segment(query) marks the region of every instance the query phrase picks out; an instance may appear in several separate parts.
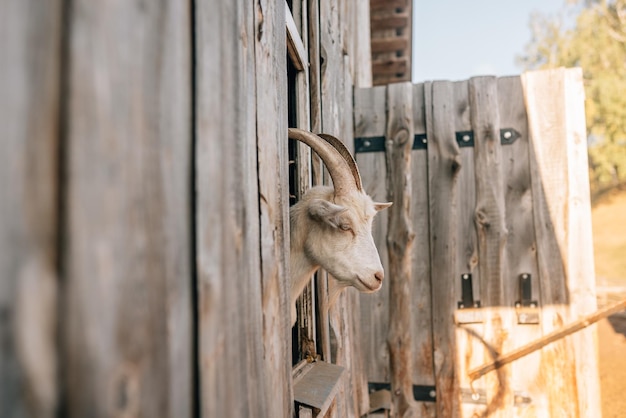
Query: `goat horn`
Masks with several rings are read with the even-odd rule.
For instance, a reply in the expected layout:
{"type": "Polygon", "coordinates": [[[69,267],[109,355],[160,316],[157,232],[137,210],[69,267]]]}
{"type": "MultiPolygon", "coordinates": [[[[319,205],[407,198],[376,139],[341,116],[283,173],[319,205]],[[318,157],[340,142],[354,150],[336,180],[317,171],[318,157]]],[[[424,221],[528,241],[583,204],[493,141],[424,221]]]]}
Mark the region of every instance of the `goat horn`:
{"type": "Polygon", "coordinates": [[[333,181],[333,185],[335,190],[335,196],[344,195],[356,189],[360,190],[360,182],[357,183],[352,173],[351,167],[344,156],[335,148],[329,140],[323,139],[316,135],[310,132],[294,128],[288,128],[288,134],[289,138],[302,142],[309,146],[318,154],[325,164],[333,181]]]}
{"type": "Polygon", "coordinates": [[[322,133],[317,135],[324,139],[334,147],[341,155],[347,163],[350,168],[352,174],[358,190],[362,192],[362,183],[360,173],[357,165],[355,161],[350,152],[341,140],[331,135],[322,133]]]}

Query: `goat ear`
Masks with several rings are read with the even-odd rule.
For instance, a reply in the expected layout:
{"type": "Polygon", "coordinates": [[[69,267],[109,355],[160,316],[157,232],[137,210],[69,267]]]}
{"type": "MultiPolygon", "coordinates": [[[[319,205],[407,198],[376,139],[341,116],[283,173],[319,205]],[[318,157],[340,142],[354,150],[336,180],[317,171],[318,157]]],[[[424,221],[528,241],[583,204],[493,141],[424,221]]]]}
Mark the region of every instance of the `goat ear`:
{"type": "Polygon", "coordinates": [[[394,203],[392,202],[383,202],[385,203],[379,202],[374,202],[374,206],[377,211],[381,211],[389,207],[394,203]]]}
{"type": "Polygon", "coordinates": [[[334,228],[339,228],[342,223],[342,218],[341,214],[345,212],[347,208],[322,199],[314,199],[310,201],[308,212],[311,218],[325,223],[334,228]]]}

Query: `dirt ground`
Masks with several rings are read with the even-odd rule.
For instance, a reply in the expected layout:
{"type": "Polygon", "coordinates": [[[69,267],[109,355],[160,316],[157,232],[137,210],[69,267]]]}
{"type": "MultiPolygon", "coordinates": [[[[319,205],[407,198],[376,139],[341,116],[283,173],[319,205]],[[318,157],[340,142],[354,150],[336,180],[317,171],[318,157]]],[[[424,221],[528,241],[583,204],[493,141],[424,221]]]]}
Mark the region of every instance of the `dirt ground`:
{"type": "Polygon", "coordinates": [[[603,320],[598,323],[598,337],[600,374],[603,418],[622,418],[626,417],[626,313],[621,313],[603,320]]]}

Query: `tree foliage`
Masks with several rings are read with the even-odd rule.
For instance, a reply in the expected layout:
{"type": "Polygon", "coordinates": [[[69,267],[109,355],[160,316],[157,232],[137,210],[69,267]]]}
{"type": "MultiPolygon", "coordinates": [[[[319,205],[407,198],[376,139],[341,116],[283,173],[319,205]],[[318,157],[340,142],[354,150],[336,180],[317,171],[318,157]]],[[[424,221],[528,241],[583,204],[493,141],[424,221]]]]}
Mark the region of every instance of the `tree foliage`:
{"type": "Polygon", "coordinates": [[[593,193],[597,193],[604,189],[616,186],[626,182],[626,0],[593,0],[589,1],[569,1],[564,7],[562,14],[557,16],[533,15],[530,20],[531,38],[524,55],[518,59],[526,69],[552,68],[561,66],[570,67],[578,66],[583,69],[586,97],[586,115],[589,141],[590,171],[590,179],[593,193]]]}

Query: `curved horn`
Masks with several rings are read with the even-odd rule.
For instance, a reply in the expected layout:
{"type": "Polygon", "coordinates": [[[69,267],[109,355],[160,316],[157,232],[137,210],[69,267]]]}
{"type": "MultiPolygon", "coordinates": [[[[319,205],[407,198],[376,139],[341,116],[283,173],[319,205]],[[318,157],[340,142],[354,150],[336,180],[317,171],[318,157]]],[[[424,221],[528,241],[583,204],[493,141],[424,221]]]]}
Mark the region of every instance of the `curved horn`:
{"type": "Polygon", "coordinates": [[[362,192],[362,183],[360,173],[356,162],[352,156],[350,152],[342,141],[331,135],[322,133],[317,135],[324,139],[334,147],[342,156],[349,166],[358,190],[362,192]]]}
{"type": "Polygon", "coordinates": [[[325,164],[333,181],[333,185],[335,190],[335,195],[344,195],[357,188],[350,166],[343,155],[326,140],[310,132],[294,128],[288,128],[288,134],[289,138],[302,142],[308,145],[318,154],[325,164]]]}

